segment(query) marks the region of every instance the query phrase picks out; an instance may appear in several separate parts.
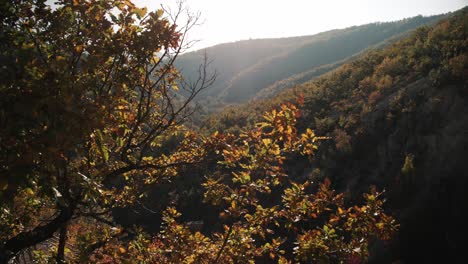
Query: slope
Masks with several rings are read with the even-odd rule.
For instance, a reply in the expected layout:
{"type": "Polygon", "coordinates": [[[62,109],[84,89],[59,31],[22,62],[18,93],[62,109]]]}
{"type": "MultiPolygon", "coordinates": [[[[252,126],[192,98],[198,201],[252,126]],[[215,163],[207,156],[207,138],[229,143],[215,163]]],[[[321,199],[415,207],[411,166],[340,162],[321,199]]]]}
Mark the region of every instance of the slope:
{"type": "MultiPolygon", "coordinates": [[[[394,22],[376,23],[325,32],[310,36],[276,39],[263,39],[242,41],[214,46],[203,51],[190,52],[180,57],[177,65],[187,79],[194,79],[197,75],[198,66],[202,60],[202,56],[206,53],[213,62],[211,67],[217,70],[219,74],[217,81],[214,86],[199,97],[200,101],[205,105],[212,106],[246,102],[254,97],[265,88],[269,87],[277,82],[305,72],[305,76],[309,79],[337,67],[348,58],[361,52],[370,47],[384,43],[390,39],[394,39],[408,31],[425,24],[430,24],[444,17],[440,15],[438,16],[425,17],[419,16],[394,22]]],[[[273,94],[277,92],[282,89],[276,89],[273,94]]]]}
{"type": "Polygon", "coordinates": [[[468,231],[463,215],[468,208],[467,202],[468,174],[465,166],[468,155],[468,8],[464,8],[431,28],[421,27],[411,35],[382,50],[367,52],[358,58],[311,82],[298,86],[271,99],[253,102],[240,107],[231,107],[205,121],[205,128],[236,132],[260,119],[264,111],[286,101],[295,101],[299,94],[304,95],[303,115],[299,124],[303,127],[314,127],[317,134],[333,138],[323,143],[311,165],[308,160],[298,160],[289,166],[289,175],[311,179],[315,182],[328,176],[340,190],[347,190],[352,197],[371,184],[387,190],[388,204],[401,223],[401,231],[388,252],[379,247],[373,249],[374,263],[389,263],[399,260],[405,263],[432,262],[440,258],[448,263],[463,255],[463,247],[468,231]]]}

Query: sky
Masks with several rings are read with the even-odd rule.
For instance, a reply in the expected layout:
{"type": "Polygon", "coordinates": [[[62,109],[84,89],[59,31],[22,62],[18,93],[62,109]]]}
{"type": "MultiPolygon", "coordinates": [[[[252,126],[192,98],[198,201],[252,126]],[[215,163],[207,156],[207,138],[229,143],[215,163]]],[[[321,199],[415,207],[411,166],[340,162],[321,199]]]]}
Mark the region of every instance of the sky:
{"type": "MultiPolygon", "coordinates": [[[[289,37],[294,36],[311,35],[328,30],[347,27],[375,22],[393,21],[420,15],[426,16],[454,11],[468,5],[468,0],[319,0],[214,0],[185,0],[185,4],[190,11],[194,13],[200,12],[202,24],[192,29],[189,36],[190,40],[199,41],[189,50],[196,50],[222,43],[248,39],[289,37]]],[[[176,0],[133,0],[140,7],[145,6],[152,10],[157,9],[162,5],[174,8],[176,0]]]]}

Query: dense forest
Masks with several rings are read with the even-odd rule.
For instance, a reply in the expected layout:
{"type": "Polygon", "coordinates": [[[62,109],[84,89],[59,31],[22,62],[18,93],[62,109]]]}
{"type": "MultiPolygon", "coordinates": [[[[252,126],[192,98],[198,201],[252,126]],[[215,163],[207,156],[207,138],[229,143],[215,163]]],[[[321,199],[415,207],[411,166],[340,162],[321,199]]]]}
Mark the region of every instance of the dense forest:
{"type": "Polygon", "coordinates": [[[468,153],[468,8],[442,16],[418,17],[390,23],[378,23],[327,32],[312,36],[271,40],[251,40],[212,47],[220,60],[213,65],[201,52],[182,54],[188,47],[185,41],[188,33],[200,18],[189,13],[184,20],[176,20],[185,11],[182,5],[172,14],[163,9],[151,11],[124,0],[58,1],[52,9],[45,0],[18,0],[0,4],[0,235],[0,263],[384,263],[455,262],[464,256],[462,248],[468,232],[463,216],[468,207],[468,176],[464,167],[468,153]],[[246,102],[208,115],[198,112],[197,103],[204,102],[211,112],[231,102],[246,102]],[[215,64],[233,68],[219,68],[219,75],[209,73],[215,64]],[[216,98],[221,100],[218,105],[205,103],[216,98]]]}

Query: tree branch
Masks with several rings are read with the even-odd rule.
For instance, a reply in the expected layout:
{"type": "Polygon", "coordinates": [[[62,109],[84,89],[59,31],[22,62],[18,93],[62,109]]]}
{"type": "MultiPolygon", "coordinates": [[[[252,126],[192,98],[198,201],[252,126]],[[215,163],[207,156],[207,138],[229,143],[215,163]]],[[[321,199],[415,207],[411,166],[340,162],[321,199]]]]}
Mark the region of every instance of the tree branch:
{"type": "Polygon", "coordinates": [[[33,246],[46,240],[52,237],[57,230],[65,223],[72,218],[74,212],[78,203],[73,202],[67,207],[62,207],[59,215],[46,225],[39,226],[29,231],[22,232],[6,241],[2,248],[0,245],[0,263],[7,263],[9,259],[16,255],[20,251],[26,248],[33,246]]]}
{"type": "Polygon", "coordinates": [[[112,178],[123,174],[134,170],[151,169],[163,169],[177,166],[190,165],[196,164],[200,162],[178,162],[176,163],[171,163],[163,165],[150,164],[136,165],[131,165],[123,167],[120,168],[104,176],[104,183],[112,178]]]}
{"type": "Polygon", "coordinates": [[[232,233],[232,229],[234,224],[234,222],[230,224],[229,228],[225,237],[222,245],[219,251],[218,252],[216,257],[213,263],[215,264],[218,263],[219,260],[225,247],[226,246],[231,233],[232,233]]]}

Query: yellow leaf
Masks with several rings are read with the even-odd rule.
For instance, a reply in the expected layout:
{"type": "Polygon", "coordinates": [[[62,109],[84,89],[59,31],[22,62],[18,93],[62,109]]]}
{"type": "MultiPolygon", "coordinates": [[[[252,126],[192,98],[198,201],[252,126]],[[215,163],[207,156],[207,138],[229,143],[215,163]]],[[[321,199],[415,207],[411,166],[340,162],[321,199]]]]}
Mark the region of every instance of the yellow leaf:
{"type": "Polygon", "coordinates": [[[135,14],[139,17],[137,18],[141,18],[146,15],[147,11],[147,8],[136,8],[134,12],[135,12],[135,14]]]}
{"type": "Polygon", "coordinates": [[[126,249],[123,247],[119,247],[119,250],[121,254],[122,254],[126,253],[126,249]]]}
{"type": "Polygon", "coordinates": [[[145,161],[152,161],[153,159],[153,157],[149,156],[147,157],[143,157],[142,160],[145,161]]]}
{"type": "Polygon", "coordinates": [[[32,195],[34,194],[34,191],[30,188],[26,188],[25,191],[27,194],[32,195]]]}
{"type": "Polygon", "coordinates": [[[158,63],[160,59],[158,55],[157,54],[153,56],[153,61],[154,63],[158,63]]]}
{"type": "Polygon", "coordinates": [[[165,12],[161,9],[158,9],[156,13],[158,17],[161,17],[164,13],[165,12]]]}
{"type": "Polygon", "coordinates": [[[342,208],[340,207],[338,207],[338,211],[339,215],[345,214],[344,213],[344,212],[342,208]]]}
{"type": "Polygon", "coordinates": [[[265,146],[266,145],[267,146],[271,144],[272,140],[268,138],[266,138],[262,139],[262,140],[265,146]]]}

